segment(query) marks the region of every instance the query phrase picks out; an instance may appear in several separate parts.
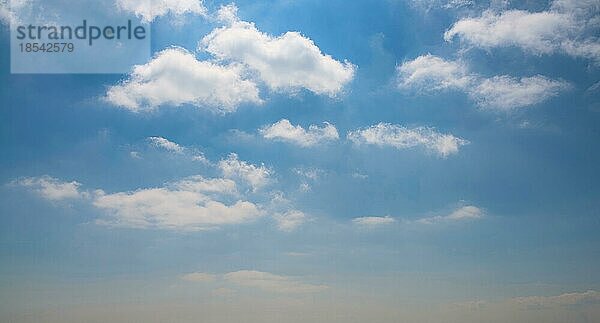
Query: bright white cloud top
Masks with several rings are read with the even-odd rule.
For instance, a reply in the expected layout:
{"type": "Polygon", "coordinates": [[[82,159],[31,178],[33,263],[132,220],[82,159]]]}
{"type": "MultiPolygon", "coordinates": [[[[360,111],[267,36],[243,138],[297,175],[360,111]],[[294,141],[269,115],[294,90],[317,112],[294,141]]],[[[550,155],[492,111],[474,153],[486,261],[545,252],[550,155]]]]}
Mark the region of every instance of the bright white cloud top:
{"type": "Polygon", "coordinates": [[[275,91],[294,92],[303,88],[320,95],[335,96],[340,93],[345,85],[353,79],[355,66],[348,62],[340,62],[334,59],[329,55],[323,54],[313,41],[297,32],[287,32],[280,36],[275,37],[259,31],[253,23],[240,20],[237,16],[235,5],[222,7],[218,15],[227,25],[216,29],[202,39],[200,47],[220,60],[239,62],[258,74],[260,79],[270,88],[275,91]]]}
{"type": "Polygon", "coordinates": [[[155,58],[146,64],[135,66],[132,72],[125,81],[108,89],[106,96],[108,102],[135,112],[151,110],[161,105],[178,106],[185,104],[203,107],[215,112],[224,113],[235,111],[240,104],[247,103],[260,104],[259,91],[257,85],[251,81],[243,78],[242,68],[239,64],[217,65],[208,61],[199,61],[193,54],[182,48],[169,48],[158,53],[155,58]]]}
{"type": "Polygon", "coordinates": [[[518,108],[525,107],[541,103],[571,88],[570,84],[561,80],[553,80],[540,75],[518,78],[504,75],[487,78],[470,72],[462,61],[448,61],[430,54],[426,54],[405,62],[397,67],[398,79],[398,87],[402,90],[413,90],[419,93],[430,93],[443,90],[459,90],[467,93],[481,108],[496,111],[509,112],[518,108]]]}
{"type": "Polygon", "coordinates": [[[201,0],[116,0],[117,7],[122,10],[130,12],[141,18],[145,22],[152,22],[155,18],[166,15],[179,16],[187,14],[192,14],[204,16],[207,12],[201,0]]]}
{"type": "Polygon", "coordinates": [[[307,130],[300,126],[291,124],[289,120],[285,119],[281,119],[281,120],[271,125],[266,126],[260,129],[259,131],[264,138],[279,141],[288,142],[303,147],[310,147],[322,143],[338,140],[339,136],[338,132],[335,126],[325,121],[324,126],[310,125],[307,130]]]}
{"type": "Polygon", "coordinates": [[[400,150],[418,147],[421,147],[442,157],[446,157],[452,154],[456,154],[461,146],[468,144],[468,141],[449,134],[438,133],[434,128],[422,127],[408,128],[403,126],[386,123],[380,123],[370,127],[349,132],[347,136],[349,140],[358,145],[374,145],[382,147],[390,146],[400,150]]]}
{"type": "Polygon", "coordinates": [[[454,38],[458,38],[467,44],[487,49],[514,46],[536,55],[559,53],[591,59],[600,64],[600,43],[597,36],[600,29],[600,25],[597,20],[597,15],[600,10],[597,1],[585,1],[559,0],[553,2],[550,10],[539,12],[531,12],[520,10],[509,10],[502,12],[486,11],[479,17],[461,19],[445,32],[444,39],[449,42],[454,38]]]}
{"type": "Polygon", "coordinates": [[[218,62],[211,60],[199,61],[193,53],[178,47],[169,48],[160,52],[148,63],[135,66],[130,74],[122,83],[109,87],[105,97],[109,103],[135,112],[150,111],[160,106],[179,106],[187,104],[205,108],[218,113],[234,112],[242,104],[262,104],[257,84],[264,84],[271,90],[293,94],[304,88],[318,95],[337,96],[354,77],[355,66],[348,62],[340,62],[325,54],[309,39],[296,32],[288,32],[278,37],[268,35],[258,30],[253,23],[242,21],[237,17],[237,9],[233,4],[221,8],[217,14],[218,19],[227,25],[215,29],[201,40],[200,49],[214,56],[218,62]]]}

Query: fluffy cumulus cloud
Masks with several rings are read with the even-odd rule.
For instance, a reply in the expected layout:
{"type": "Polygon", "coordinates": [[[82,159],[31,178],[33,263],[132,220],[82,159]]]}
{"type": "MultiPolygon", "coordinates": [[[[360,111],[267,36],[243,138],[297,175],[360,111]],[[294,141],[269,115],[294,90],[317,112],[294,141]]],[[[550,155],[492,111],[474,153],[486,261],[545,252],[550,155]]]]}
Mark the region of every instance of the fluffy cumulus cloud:
{"type": "Polygon", "coordinates": [[[256,84],[243,78],[243,69],[239,64],[218,65],[208,61],[200,61],[191,53],[181,48],[169,48],[160,52],[149,62],[143,65],[137,65],[125,81],[108,89],[106,96],[108,102],[135,112],[150,110],[162,105],[178,106],[188,104],[207,108],[215,112],[224,113],[235,111],[240,104],[247,103],[253,103],[258,104],[262,102],[259,96],[259,91],[256,84]]]}
{"type": "Polygon", "coordinates": [[[279,36],[272,36],[258,30],[253,23],[240,20],[237,16],[235,5],[224,6],[217,15],[226,25],[213,31],[202,39],[200,46],[204,50],[210,53],[220,60],[239,62],[254,72],[271,89],[277,91],[294,92],[303,88],[320,95],[335,96],[342,91],[345,85],[353,79],[355,68],[351,63],[337,61],[329,55],[322,53],[313,41],[297,32],[287,32],[279,36]]]}
{"type": "Polygon", "coordinates": [[[329,123],[325,122],[323,126],[314,125],[310,125],[308,129],[305,129],[299,125],[292,125],[289,120],[283,119],[273,124],[263,127],[259,131],[264,138],[279,141],[288,142],[303,147],[309,147],[325,142],[339,140],[339,135],[335,126],[329,123]]]}
{"type": "Polygon", "coordinates": [[[226,202],[235,191],[235,185],[232,181],[225,179],[206,179],[196,176],[163,187],[143,189],[129,192],[122,192],[107,194],[101,191],[96,192],[93,203],[95,207],[108,211],[108,216],[98,221],[98,223],[107,225],[140,228],[151,228],[181,230],[196,230],[209,229],[224,225],[244,223],[253,221],[262,215],[255,203],[239,200],[228,203],[226,202]]]}
{"type": "Polygon", "coordinates": [[[187,14],[206,15],[207,11],[201,0],[116,0],[117,7],[122,10],[130,12],[141,18],[146,22],[152,22],[155,18],[169,14],[176,16],[187,14]]]}
{"type": "Polygon", "coordinates": [[[528,77],[517,78],[504,75],[487,78],[470,72],[463,62],[457,61],[448,61],[433,55],[427,54],[410,61],[406,61],[397,68],[398,76],[398,87],[402,90],[412,90],[423,93],[445,90],[458,90],[466,92],[481,108],[507,112],[519,108],[538,104],[571,88],[570,83],[560,80],[554,80],[539,75],[528,77]]]}
{"type": "Polygon", "coordinates": [[[398,77],[398,87],[405,88],[415,89],[419,91],[435,91],[447,89],[460,89],[467,88],[472,82],[472,76],[468,74],[468,69],[463,63],[454,61],[447,61],[439,57],[429,54],[417,57],[413,60],[407,61],[397,67],[398,77]]]}
{"type": "Polygon", "coordinates": [[[168,139],[161,137],[148,137],[149,142],[154,146],[157,147],[167,150],[167,151],[179,154],[183,153],[184,149],[185,148],[176,143],[168,140],[168,139]]]}
{"type": "Polygon", "coordinates": [[[538,12],[532,12],[520,10],[508,10],[499,12],[488,10],[478,17],[461,19],[445,32],[444,37],[447,41],[457,38],[470,45],[488,49],[496,47],[507,47],[512,46],[521,48],[526,51],[537,55],[557,53],[563,53],[571,56],[588,58],[600,63],[600,43],[598,37],[600,30],[600,22],[597,18],[600,8],[596,0],[558,0],[553,2],[549,10],[538,12]]]}
{"type": "Polygon", "coordinates": [[[370,216],[366,217],[361,217],[355,218],[352,220],[352,224],[353,223],[360,226],[369,227],[378,227],[380,226],[392,224],[396,222],[397,221],[393,218],[389,216],[380,217],[374,216],[370,216]]]}
{"type": "Polygon", "coordinates": [[[75,181],[67,182],[45,175],[40,177],[32,177],[20,179],[12,182],[11,184],[25,187],[32,190],[45,199],[53,201],[56,201],[68,199],[75,199],[89,196],[87,193],[80,190],[81,184],[75,181]]]}
{"type": "Polygon", "coordinates": [[[266,272],[245,270],[224,274],[224,279],[229,282],[241,286],[255,288],[268,292],[283,293],[313,293],[322,291],[328,288],[326,285],[317,285],[305,283],[291,277],[273,274],[266,272]]]}
{"type": "Polygon", "coordinates": [[[370,127],[349,132],[347,136],[353,143],[358,144],[374,145],[383,147],[388,146],[398,149],[405,149],[417,147],[422,147],[443,157],[458,153],[460,146],[467,144],[466,140],[454,136],[450,134],[445,134],[437,132],[433,128],[423,127],[408,128],[403,126],[386,123],[380,123],[370,127]]]}
{"type": "Polygon", "coordinates": [[[268,184],[271,180],[272,170],[264,165],[257,166],[239,159],[237,154],[231,153],[228,158],[220,161],[218,165],[224,176],[227,178],[241,179],[250,185],[254,191],[258,190],[268,184]]]}
{"type": "MultiPolygon", "coordinates": [[[[340,62],[325,54],[309,39],[296,32],[288,32],[275,38],[258,30],[253,23],[242,21],[237,17],[237,8],[233,5],[221,7],[216,16],[219,21],[224,22],[225,26],[215,29],[201,40],[201,49],[213,56],[214,60],[197,60],[194,54],[182,48],[169,48],[160,52],[146,64],[136,66],[124,81],[108,88],[105,98],[109,103],[135,112],[150,111],[160,106],[178,106],[189,104],[222,113],[233,112],[243,103],[258,104],[262,103],[259,93],[258,84],[264,84],[274,91],[294,93],[301,89],[306,89],[320,95],[337,96],[354,77],[355,66],[348,62],[340,62]]],[[[189,0],[181,1],[158,0],[148,1],[119,0],[121,8],[134,12],[148,20],[169,13],[181,14],[189,12],[203,14],[205,10],[201,2],[189,0]]]]}
{"type": "Polygon", "coordinates": [[[424,224],[429,224],[444,223],[465,221],[472,220],[482,219],[485,215],[484,210],[475,206],[469,205],[467,206],[463,206],[455,210],[449,214],[445,215],[423,218],[416,221],[417,223],[424,224]]]}
{"type": "Polygon", "coordinates": [[[285,232],[289,232],[293,231],[301,225],[307,220],[307,216],[303,212],[296,210],[290,210],[283,213],[277,213],[273,215],[273,217],[277,224],[278,229],[285,232]]]}

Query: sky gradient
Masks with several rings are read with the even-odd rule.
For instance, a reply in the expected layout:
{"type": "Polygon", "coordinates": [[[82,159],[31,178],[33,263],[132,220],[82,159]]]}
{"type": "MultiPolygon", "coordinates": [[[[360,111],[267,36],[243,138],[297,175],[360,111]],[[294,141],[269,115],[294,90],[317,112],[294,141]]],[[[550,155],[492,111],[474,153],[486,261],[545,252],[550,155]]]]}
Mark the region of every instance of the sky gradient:
{"type": "Polygon", "coordinates": [[[590,323],[600,321],[600,25],[600,4],[597,0],[511,1],[430,0],[384,1],[163,1],[107,0],[103,5],[117,16],[135,15],[152,26],[152,59],[124,74],[10,74],[10,22],[41,4],[37,0],[0,2],[0,322],[167,322],[264,323],[324,322],[590,323]]]}

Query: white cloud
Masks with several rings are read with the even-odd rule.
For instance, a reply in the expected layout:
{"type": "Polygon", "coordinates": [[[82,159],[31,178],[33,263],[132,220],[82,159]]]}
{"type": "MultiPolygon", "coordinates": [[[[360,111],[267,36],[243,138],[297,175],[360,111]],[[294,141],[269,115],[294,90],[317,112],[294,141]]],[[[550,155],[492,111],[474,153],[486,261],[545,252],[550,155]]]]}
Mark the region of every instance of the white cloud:
{"type": "Polygon", "coordinates": [[[10,0],[3,0],[1,1],[0,2],[0,21],[6,25],[10,25],[11,21],[16,18],[15,17],[14,13],[11,11],[10,6],[10,0]]]}
{"type": "Polygon", "coordinates": [[[31,189],[47,200],[57,201],[67,199],[74,199],[86,197],[88,193],[80,191],[81,184],[75,181],[68,182],[64,182],[49,176],[45,175],[40,177],[32,177],[20,179],[12,182],[12,184],[22,186],[31,189]]]}
{"type": "Polygon", "coordinates": [[[194,176],[161,188],[140,189],[135,191],[106,194],[101,191],[97,192],[93,202],[95,207],[109,211],[109,216],[104,219],[98,220],[99,224],[114,226],[141,228],[152,228],[182,230],[195,230],[210,229],[223,225],[244,223],[252,221],[261,216],[261,212],[256,205],[250,202],[239,200],[228,205],[220,200],[225,200],[224,195],[235,194],[234,182],[224,179],[205,179],[200,176],[194,176]]]}
{"type": "Polygon", "coordinates": [[[206,165],[211,165],[211,161],[201,152],[197,152],[193,157],[192,155],[192,160],[199,162],[206,165]]]}
{"type": "Polygon", "coordinates": [[[351,222],[357,225],[369,227],[376,227],[395,223],[396,221],[395,219],[389,216],[379,217],[374,216],[371,216],[367,217],[362,217],[354,218],[351,222]]]}
{"type": "Polygon", "coordinates": [[[275,37],[259,31],[253,23],[242,21],[237,17],[237,7],[230,5],[222,8],[217,15],[226,25],[213,31],[202,39],[200,47],[221,60],[240,62],[256,73],[263,82],[273,90],[291,92],[304,88],[317,94],[323,95],[334,96],[341,92],[346,84],[352,80],[355,68],[351,63],[347,62],[342,63],[325,54],[309,39],[297,32],[287,32],[281,36],[275,37]]]}
{"type": "Polygon", "coordinates": [[[468,141],[454,136],[450,134],[444,134],[437,132],[432,128],[422,127],[408,128],[398,125],[384,123],[380,123],[370,127],[349,132],[347,136],[349,140],[356,144],[364,144],[382,146],[390,146],[399,149],[405,149],[417,147],[422,147],[443,157],[453,154],[458,153],[460,146],[467,144],[468,141]]]}
{"type": "Polygon", "coordinates": [[[242,270],[225,274],[224,279],[231,283],[247,287],[257,288],[266,292],[287,293],[314,293],[322,291],[328,288],[326,285],[315,285],[301,282],[291,277],[276,275],[271,273],[258,271],[242,270]]]}
{"type": "Polygon", "coordinates": [[[269,183],[271,179],[272,171],[264,165],[257,166],[238,159],[237,154],[231,153],[228,158],[220,161],[218,165],[225,177],[230,178],[239,178],[245,181],[251,185],[254,191],[255,191],[263,187],[269,183]]]}
{"type": "Polygon", "coordinates": [[[311,255],[311,253],[303,252],[286,252],[284,253],[286,256],[295,257],[306,257],[311,255]]]}
{"type": "Polygon", "coordinates": [[[538,75],[537,76],[521,78],[520,80],[506,76],[497,76],[492,78],[484,79],[473,89],[470,95],[480,106],[492,109],[501,110],[510,110],[520,107],[538,104],[551,97],[557,96],[559,93],[569,89],[570,85],[563,81],[552,80],[542,76],[538,75]]]}
{"type": "Polygon", "coordinates": [[[30,0],[0,0],[0,22],[5,23],[3,24],[10,25],[12,21],[12,23],[20,23],[19,13],[21,10],[25,10],[25,8],[31,5],[30,0]]]}
{"type": "Polygon", "coordinates": [[[364,174],[357,172],[355,172],[351,174],[352,178],[363,180],[367,179],[370,177],[366,174],[364,174]]]}
{"type": "Polygon", "coordinates": [[[182,276],[181,279],[186,281],[193,282],[199,282],[201,283],[212,282],[216,281],[217,277],[217,275],[206,273],[199,272],[195,272],[193,273],[189,273],[182,276]]]}
{"type": "Polygon", "coordinates": [[[207,11],[201,0],[116,0],[117,7],[122,10],[134,13],[136,16],[141,17],[144,22],[152,22],[155,18],[169,14],[176,16],[180,16],[186,14],[194,14],[204,16],[207,11]]]}
{"type": "Polygon", "coordinates": [[[453,61],[448,61],[430,54],[417,57],[413,60],[405,62],[397,67],[398,77],[398,86],[401,88],[413,88],[422,91],[434,91],[448,89],[462,89],[468,87],[472,80],[464,63],[453,61]]]}
{"type": "Polygon", "coordinates": [[[520,305],[527,307],[546,308],[562,306],[566,306],[590,304],[596,304],[600,303],[600,292],[589,290],[585,292],[580,292],[566,293],[555,296],[537,296],[517,297],[510,300],[520,305]]]}
{"type": "Polygon", "coordinates": [[[324,170],[317,168],[312,168],[299,167],[297,168],[291,169],[294,173],[302,177],[313,181],[317,181],[325,172],[324,170]]]}
{"type": "Polygon", "coordinates": [[[299,125],[295,126],[291,124],[289,120],[283,119],[273,124],[264,127],[259,130],[263,137],[267,139],[277,140],[287,142],[298,145],[302,147],[310,147],[324,142],[338,140],[339,136],[338,132],[335,126],[329,123],[325,122],[323,126],[312,125],[306,130],[299,125]]]}
{"type": "Polygon", "coordinates": [[[414,90],[418,92],[431,92],[443,90],[458,90],[466,92],[481,107],[485,109],[508,112],[517,108],[538,104],[571,88],[568,82],[558,80],[554,80],[538,75],[530,77],[515,78],[503,75],[486,78],[470,72],[461,61],[447,61],[433,55],[427,54],[410,61],[405,62],[397,68],[398,76],[398,87],[402,90],[414,90]]]}
{"type": "Polygon", "coordinates": [[[455,222],[473,220],[481,219],[485,216],[485,212],[481,209],[475,206],[468,205],[459,208],[455,210],[451,213],[447,215],[441,216],[437,216],[419,219],[415,222],[422,224],[432,224],[448,222],[455,222]]]}
{"type": "Polygon", "coordinates": [[[147,64],[135,66],[128,79],[118,85],[112,86],[107,91],[106,100],[112,104],[125,108],[134,112],[147,111],[163,105],[179,106],[185,104],[189,104],[207,108],[214,112],[225,113],[235,111],[240,104],[247,103],[261,104],[258,87],[251,81],[243,79],[243,68],[238,64],[222,65],[217,65],[211,62],[197,60],[193,54],[182,48],[169,48],[160,52],[147,64]]]}
{"type": "Polygon", "coordinates": [[[277,223],[278,229],[285,232],[289,232],[293,231],[307,220],[307,216],[303,212],[296,210],[292,210],[282,213],[277,213],[273,215],[273,217],[277,223]]]}
{"type": "MultiPolygon", "coordinates": [[[[163,137],[148,137],[147,139],[152,146],[163,149],[174,154],[187,157],[193,161],[201,163],[208,166],[213,166],[212,162],[205,156],[203,152],[196,149],[182,146],[163,137]]],[[[135,156],[131,156],[135,158],[139,158],[139,154],[137,152],[135,156]]]]}
{"type": "Polygon", "coordinates": [[[171,152],[179,154],[183,153],[184,149],[183,147],[176,143],[168,140],[162,137],[148,137],[148,139],[153,146],[159,147],[171,152]]]}
{"type": "Polygon", "coordinates": [[[216,178],[206,179],[199,175],[191,176],[181,180],[171,185],[179,190],[186,191],[206,193],[210,193],[225,194],[229,195],[234,196],[238,194],[236,183],[232,180],[223,178],[216,178]]]}
{"type": "Polygon", "coordinates": [[[569,16],[556,13],[546,12],[531,13],[526,11],[516,10],[510,10],[498,14],[492,11],[485,11],[480,18],[465,18],[454,24],[444,35],[444,40],[449,41],[456,36],[472,44],[486,48],[501,46],[518,46],[539,54],[547,54],[555,50],[554,45],[561,33],[568,32],[572,27],[572,22],[569,16]]]}
{"type": "Polygon", "coordinates": [[[429,11],[433,9],[455,9],[473,6],[474,4],[474,0],[411,0],[407,2],[413,7],[417,9],[424,10],[425,12],[429,11]]]}
{"type": "Polygon", "coordinates": [[[563,53],[571,56],[588,58],[600,63],[600,44],[598,40],[598,33],[600,24],[596,16],[600,10],[598,2],[593,0],[583,1],[558,0],[553,2],[550,10],[539,12],[531,12],[520,10],[510,10],[499,12],[489,10],[484,12],[480,17],[461,19],[445,32],[444,39],[448,42],[457,37],[467,44],[487,49],[498,47],[518,47],[528,52],[539,55],[557,53],[563,53]]]}

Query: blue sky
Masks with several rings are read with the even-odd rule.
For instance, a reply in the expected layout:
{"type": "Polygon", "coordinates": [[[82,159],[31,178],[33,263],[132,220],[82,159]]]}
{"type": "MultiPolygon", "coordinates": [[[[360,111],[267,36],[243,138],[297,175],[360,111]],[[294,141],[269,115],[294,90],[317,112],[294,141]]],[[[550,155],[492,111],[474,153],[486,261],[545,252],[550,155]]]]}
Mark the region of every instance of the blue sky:
{"type": "Polygon", "coordinates": [[[600,160],[599,5],[598,1],[355,1],[315,1],[159,2],[148,12],[148,2],[128,0],[106,1],[116,14],[134,14],[152,24],[152,58],[127,74],[10,74],[10,20],[40,4],[33,1],[17,1],[11,10],[1,1],[0,52],[0,319],[7,322],[365,322],[519,322],[593,322],[600,319],[600,221],[600,160]]]}

